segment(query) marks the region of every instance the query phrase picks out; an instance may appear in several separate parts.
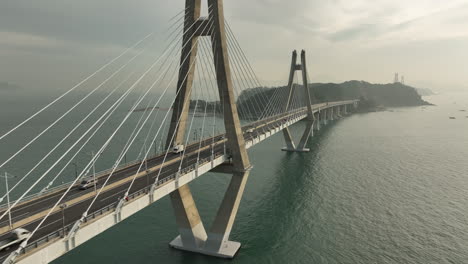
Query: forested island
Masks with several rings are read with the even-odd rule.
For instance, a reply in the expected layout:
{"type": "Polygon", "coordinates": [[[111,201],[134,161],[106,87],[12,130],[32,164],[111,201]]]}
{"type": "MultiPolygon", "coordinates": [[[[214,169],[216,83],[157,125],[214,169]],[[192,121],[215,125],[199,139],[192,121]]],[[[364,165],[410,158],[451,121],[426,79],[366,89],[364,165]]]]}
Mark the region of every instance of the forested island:
{"type": "MultiPolygon", "coordinates": [[[[334,83],[313,83],[308,85],[311,92],[313,103],[331,102],[334,101],[360,99],[361,101],[360,106],[358,110],[362,112],[369,111],[376,111],[388,107],[404,107],[411,106],[432,105],[423,100],[415,88],[410,86],[399,83],[383,84],[374,84],[363,81],[348,81],[340,84],[334,83]]],[[[266,101],[270,99],[275,94],[287,95],[287,86],[281,87],[274,87],[270,88],[264,87],[249,89],[242,92],[238,99],[238,103],[239,113],[242,118],[250,118],[244,114],[254,112],[254,116],[259,116],[267,106],[266,101]],[[251,107],[255,105],[260,105],[257,107],[251,107]],[[249,107],[251,111],[246,111],[249,107]],[[258,99],[263,97],[265,100],[258,99]]],[[[294,89],[300,93],[304,91],[301,86],[296,85],[294,89]]],[[[284,107],[281,103],[275,107],[284,107]]]]}
{"type": "MultiPolygon", "coordinates": [[[[376,111],[388,107],[398,107],[432,105],[422,99],[416,88],[399,83],[383,84],[374,84],[363,81],[348,81],[340,84],[334,83],[313,83],[308,85],[311,92],[313,103],[331,102],[334,101],[359,99],[361,100],[358,112],[376,111]]],[[[244,90],[237,99],[239,114],[243,119],[255,118],[261,115],[268,106],[268,103],[272,97],[278,94],[285,98],[287,94],[287,86],[279,87],[260,87],[244,90]]],[[[208,113],[221,113],[222,108],[219,102],[209,102],[201,100],[197,102],[193,99],[190,104],[190,110],[198,112],[204,112],[206,107],[208,113]]],[[[299,93],[299,97],[303,97],[303,87],[297,84],[293,89],[299,93]]],[[[274,107],[283,108],[286,102],[286,98],[282,102],[276,103],[274,107]]]]}

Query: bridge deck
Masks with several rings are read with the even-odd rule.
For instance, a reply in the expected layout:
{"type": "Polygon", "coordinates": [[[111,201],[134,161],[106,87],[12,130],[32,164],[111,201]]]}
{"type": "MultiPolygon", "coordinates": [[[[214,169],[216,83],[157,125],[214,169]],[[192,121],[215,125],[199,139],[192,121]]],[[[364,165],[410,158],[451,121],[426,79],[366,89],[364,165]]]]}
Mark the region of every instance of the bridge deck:
{"type": "MultiPolygon", "coordinates": [[[[62,189],[48,194],[43,195],[19,205],[12,210],[12,216],[15,228],[20,226],[29,230],[34,230],[43,217],[64,193],[66,189],[62,189]]],[[[175,180],[171,176],[178,172],[181,159],[179,154],[169,153],[163,165],[164,154],[147,159],[148,173],[144,171],[135,181],[130,193],[135,193],[145,189],[154,184],[160,169],[163,168],[157,183],[163,183],[169,180],[175,180]]],[[[132,179],[141,163],[140,162],[121,168],[114,173],[107,185],[89,212],[95,212],[114,204],[121,198],[127,190],[132,179]]],[[[187,146],[185,155],[181,166],[182,170],[196,164],[198,160],[209,160],[213,155],[216,157],[225,154],[224,134],[204,140],[201,144],[202,148],[199,151],[199,142],[187,146]]],[[[307,113],[306,107],[302,109],[269,118],[252,123],[243,127],[245,141],[253,142],[249,146],[255,145],[256,138],[285,124],[293,117],[299,120],[305,118],[307,113]],[[254,129],[252,133],[245,132],[250,129],[254,129]]],[[[80,190],[75,186],[65,197],[64,201],[68,206],[65,210],[65,224],[68,229],[80,218],[93,199],[95,194],[94,189],[80,190]]],[[[43,225],[30,240],[30,244],[52,233],[63,229],[63,220],[62,211],[59,209],[50,215],[43,225]]],[[[312,105],[314,112],[335,106],[354,103],[354,101],[337,102],[312,105]]],[[[9,232],[8,221],[4,220],[0,224],[0,240],[7,236],[9,232]]],[[[15,248],[0,252],[0,261],[4,260],[15,248]]],[[[99,189],[109,174],[103,174],[98,182],[97,187],[99,189]]]]}

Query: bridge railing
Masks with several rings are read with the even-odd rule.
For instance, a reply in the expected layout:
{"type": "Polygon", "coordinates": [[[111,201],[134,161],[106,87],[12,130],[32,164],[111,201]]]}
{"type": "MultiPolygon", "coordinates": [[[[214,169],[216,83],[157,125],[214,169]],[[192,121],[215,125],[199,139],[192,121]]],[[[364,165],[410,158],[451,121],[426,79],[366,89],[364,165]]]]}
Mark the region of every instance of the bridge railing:
{"type": "MultiPolygon", "coordinates": [[[[41,196],[45,196],[49,194],[54,193],[61,190],[67,189],[74,182],[72,181],[65,183],[53,187],[42,192],[40,192],[27,196],[26,196],[17,204],[20,204],[28,201],[33,200],[41,196]]],[[[142,162],[141,160],[135,160],[120,165],[116,168],[116,172],[117,171],[127,167],[136,165],[142,162]]],[[[110,168],[96,173],[96,178],[99,178],[108,174],[112,171],[112,168],[110,168]]],[[[9,206],[5,203],[1,205],[0,206],[0,211],[4,210],[9,206]]],[[[82,178],[85,178],[92,177],[92,173],[91,175],[87,175],[82,178]]],[[[9,201],[11,205],[17,201],[9,201]]],[[[79,186],[79,183],[76,183],[75,186],[79,186]]]]}
{"type": "MultiPolygon", "coordinates": [[[[25,247],[21,253],[22,254],[28,253],[44,244],[45,244],[56,239],[65,237],[66,235],[71,229],[74,223],[67,225],[61,229],[51,233],[30,243],[25,247]]],[[[161,179],[156,183],[156,186],[159,187],[170,181],[175,180],[179,175],[183,175],[191,172],[197,169],[197,165],[202,166],[211,162],[212,161],[212,157],[200,159],[198,163],[193,164],[183,169],[178,173],[173,173],[168,176],[161,179]]],[[[84,220],[85,223],[97,218],[109,212],[115,211],[118,201],[116,201],[88,215],[84,220]]],[[[150,193],[151,186],[147,186],[129,195],[129,201],[133,200],[144,194],[150,193]]],[[[213,160],[226,154],[217,153],[214,157],[213,155],[213,160]]]]}

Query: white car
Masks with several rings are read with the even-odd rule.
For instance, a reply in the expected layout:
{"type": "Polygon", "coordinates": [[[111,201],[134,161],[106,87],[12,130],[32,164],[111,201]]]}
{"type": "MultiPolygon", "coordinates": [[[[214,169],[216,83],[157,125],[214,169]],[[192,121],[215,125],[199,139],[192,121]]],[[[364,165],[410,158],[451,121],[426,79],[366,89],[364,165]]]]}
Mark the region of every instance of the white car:
{"type": "Polygon", "coordinates": [[[85,190],[92,187],[97,184],[97,179],[95,180],[92,178],[88,179],[85,179],[80,183],[79,188],[81,190],[85,190]]]}
{"type": "Polygon", "coordinates": [[[184,145],[177,145],[173,147],[173,153],[176,154],[180,153],[184,151],[184,145]]]}
{"type": "Polygon", "coordinates": [[[24,240],[28,238],[31,234],[29,231],[23,228],[18,228],[14,230],[7,237],[1,241],[0,242],[0,251],[8,248],[13,245],[20,243],[24,240]]]}

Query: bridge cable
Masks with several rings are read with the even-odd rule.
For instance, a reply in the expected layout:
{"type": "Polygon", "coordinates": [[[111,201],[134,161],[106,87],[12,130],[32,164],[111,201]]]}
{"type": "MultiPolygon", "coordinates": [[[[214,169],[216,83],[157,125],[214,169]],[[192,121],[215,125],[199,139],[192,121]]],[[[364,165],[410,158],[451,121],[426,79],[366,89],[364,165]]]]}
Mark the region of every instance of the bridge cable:
{"type": "MultiPolygon", "coordinates": [[[[81,146],[81,147],[69,161],[65,166],[63,166],[62,170],[58,172],[54,178],[49,183],[46,187],[42,189],[40,193],[42,193],[46,191],[52,186],[55,181],[68,166],[71,162],[80,152],[94,136],[110,117],[120,105],[128,96],[131,93],[126,91],[112,106],[107,109],[109,110],[100,116],[105,117],[106,117],[100,125],[93,132],[88,138],[81,146]]],[[[135,73],[135,71],[126,76],[128,77],[120,83],[109,96],[116,90],[124,85],[135,73]]],[[[86,135],[87,133],[83,134],[86,135]]]]}
{"type": "MultiPolygon", "coordinates": [[[[247,95],[248,88],[248,84],[246,83],[244,79],[246,79],[244,73],[240,70],[240,66],[238,66],[238,61],[237,61],[235,56],[231,56],[231,61],[234,66],[232,70],[237,81],[235,85],[242,91],[237,98],[238,108],[242,108],[245,104],[246,105],[250,112],[250,117],[247,117],[247,119],[252,119],[256,118],[260,106],[257,102],[253,102],[251,97],[253,97],[247,95]],[[241,101],[242,97],[243,96],[245,97],[244,102],[241,101]],[[250,110],[249,104],[253,107],[250,110]],[[244,88],[244,89],[241,88],[242,84],[244,88]]],[[[233,52],[231,52],[231,54],[236,54],[233,52]]],[[[253,100],[256,100],[255,96],[253,100]]],[[[229,39],[228,42],[229,44],[229,39]]]]}
{"type": "MultiPolygon", "coordinates": [[[[112,108],[114,106],[118,103],[119,105],[137,85],[134,85],[129,89],[120,97],[118,101],[115,102],[113,106],[107,110],[105,114],[100,117],[78,140],[62,155],[60,159],[53,164],[36,182],[12,205],[9,210],[6,211],[0,217],[1,220],[8,212],[10,210],[27,195],[47,174],[49,172],[65,157],[65,155],[69,153],[96,125],[100,122],[112,108]]],[[[84,145],[82,146],[64,167],[64,170],[68,166],[74,157],[80,152],[84,145]]],[[[88,166],[84,168],[79,177],[76,178],[74,182],[70,186],[70,187],[74,185],[77,180],[82,176],[83,172],[87,170],[88,166]]],[[[96,154],[100,155],[102,153],[102,149],[96,154]]],[[[114,108],[111,113],[117,109],[118,108],[114,108]]],[[[63,168],[62,170],[58,175],[63,172],[63,168]]],[[[96,160],[93,158],[93,163],[96,160]]]]}
{"type": "MultiPolygon", "coordinates": [[[[257,85],[259,89],[263,88],[264,87],[259,80],[252,67],[237,39],[235,35],[231,29],[227,20],[225,20],[225,24],[227,29],[227,35],[230,40],[231,38],[231,42],[234,43],[233,48],[234,46],[236,57],[238,54],[243,63],[241,63],[242,67],[247,74],[251,78],[247,78],[252,82],[254,86],[257,85]]],[[[268,101],[262,91],[255,94],[257,95],[261,98],[263,105],[264,108],[268,102],[268,101]]]]}
{"type": "MultiPolygon", "coordinates": [[[[167,157],[168,153],[171,148],[172,143],[177,132],[178,131],[174,131],[170,142],[167,149],[165,156],[161,165],[157,179],[158,179],[160,173],[164,167],[164,164],[167,157]]],[[[141,169],[142,164],[141,163],[139,168],[138,168],[137,172],[132,179],[132,181],[126,191],[125,196],[126,197],[128,196],[136,178],[139,173],[141,169]]],[[[195,115],[195,111],[193,111],[192,119],[190,125],[187,135],[186,134],[185,146],[187,146],[188,141],[190,137],[190,133],[192,128],[193,122],[195,115]]],[[[186,148],[184,148],[184,149],[180,156],[181,156],[181,161],[179,167],[179,172],[183,161],[183,157],[185,156],[185,152],[186,148]]],[[[184,78],[184,82],[186,78],[187,78],[191,68],[196,66],[194,60],[190,66],[190,68],[185,77],[184,78]]],[[[198,104],[199,100],[199,93],[197,93],[197,97],[195,105],[195,109],[197,109],[198,104]]],[[[165,116],[163,121],[164,123],[167,117],[168,117],[169,111],[168,111],[165,116]]],[[[179,124],[181,119],[181,115],[177,122],[176,126],[177,128],[179,124]]],[[[176,100],[175,97],[174,99],[171,106],[173,106],[176,100]]],[[[160,131],[160,129],[159,129],[155,137],[156,138],[160,131]]],[[[195,40],[198,46],[199,39],[195,40]]],[[[181,89],[178,89],[178,91],[176,95],[177,96],[181,89]]],[[[184,105],[185,108],[188,105],[184,105]]],[[[145,154],[148,155],[148,152],[145,154]]],[[[211,31],[211,26],[210,29],[211,31]]]]}
{"type": "MultiPolygon", "coordinates": [[[[252,79],[248,78],[252,74],[246,69],[245,62],[241,58],[236,43],[232,39],[231,35],[228,31],[227,35],[227,39],[233,55],[232,57],[234,62],[234,65],[238,72],[242,75],[243,79],[242,78],[243,83],[246,88],[250,85],[252,85],[251,89],[252,93],[248,99],[252,100],[253,99],[257,105],[257,109],[261,109],[262,105],[265,106],[265,101],[263,96],[257,92],[255,88],[261,88],[261,85],[254,83],[252,79]]],[[[259,114],[261,114],[261,110],[256,112],[255,119],[259,121],[259,114]]]]}
{"type": "Polygon", "coordinates": [[[279,91],[279,89],[277,88],[271,88],[268,90],[273,90],[273,93],[268,100],[268,103],[263,112],[261,115],[260,119],[262,119],[267,118],[271,116],[272,106],[273,102],[274,102],[277,95],[279,91]]]}
{"type": "MultiPolygon", "coordinates": [[[[108,95],[105,100],[102,101],[84,118],[52,149],[49,153],[45,155],[41,161],[40,161],[25,175],[10,189],[9,188],[9,192],[0,198],[0,202],[11,192],[26,178],[48,157],[75,131],[91,116],[91,114],[95,112],[102,103],[110,97],[108,95]]],[[[95,89],[96,90],[103,86],[106,83],[114,76],[127,66],[135,59],[141,55],[146,49],[143,49],[130,59],[130,61],[121,67],[95,89]]],[[[81,100],[81,102],[86,98],[86,97],[81,100]]],[[[7,164],[5,162],[3,165],[7,164]]],[[[18,151],[18,153],[16,155],[20,153],[18,151]]]]}
{"type": "MultiPolygon", "coordinates": [[[[148,89],[144,96],[142,96],[134,106],[132,110],[128,113],[126,117],[122,122],[119,127],[112,135],[111,137],[104,145],[98,153],[98,154],[101,153],[103,148],[107,147],[108,144],[113,137],[127,119],[130,114],[147,94],[150,90],[151,89],[148,89]]],[[[129,88],[129,91],[133,90],[141,81],[154,67],[167,52],[168,50],[165,51],[151,66],[133,85],[129,88]]],[[[34,183],[21,197],[16,201],[14,205],[10,207],[10,210],[36,185],[43,178],[47,172],[44,175],[34,183]]],[[[91,163],[91,161],[86,168],[81,172],[80,176],[76,178],[67,191],[64,195],[66,194],[75,183],[83,174],[91,163]]],[[[1,220],[9,210],[7,210],[0,218],[1,220]]],[[[62,157],[61,159],[72,149],[70,148],[62,157]]],[[[77,143],[77,142],[71,147],[73,148],[77,143]]],[[[55,166],[58,162],[58,161],[53,165],[55,166]]],[[[95,162],[95,159],[91,160],[95,162]]],[[[50,168],[49,171],[51,170],[50,168]]]]}
{"type": "MultiPolygon", "coordinates": [[[[27,119],[5,134],[0,137],[0,141],[2,139],[23,125],[48,108],[57,102],[65,96],[80,86],[98,73],[106,68],[118,59],[141,44],[144,41],[154,34],[154,32],[148,35],[126,50],[118,56],[103,66],[95,72],[66,92],[47,105],[43,108],[27,119]]],[[[121,67],[102,83],[98,87],[93,90],[58,119],[49,126],[12,156],[1,164],[0,165],[0,169],[4,166],[34,142],[62,119],[75,108],[79,105],[97,90],[99,89],[106,83],[114,76],[125,67],[121,67]]],[[[133,61],[136,57],[134,57],[127,62],[126,65],[133,61]]]]}
{"type": "MultiPolygon", "coordinates": [[[[24,180],[28,176],[48,157],[70,136],[90,117],[92,113],[96,111],[98,107],[95,107],[90,114],[89,114],[78,123],[59,143],[47,154],[43,158],[39,163],[16,183],[9,191],[9,192],[0,198],[0,202],[24,180]]],[[[55,121],[49,128],[53,126],[80,104],[90,96],[98,89],[102,87],[105,84],[118,73],[119,73],[126,67],[135,59],[145,51],[143,49],[133,57],[130,61],[119,68],[119,70],[115,72],[102,83],[98,86],[90,93],[83,98],[76,104],[71,108],[60,118],[55,121]]],[[[44,130],[43,133],[39,134],[34,140],[27,144],[15,154],[10,158],[3,163],[0,167],[4,166],[6,164],[10,161],[20,153],[36,139],[40,137],[46,130],[44,130]]],[[[104,102],[102,102],[97,106],[99,106],[104,102]]]]}
{"type": "MultiPolygon", "coordinates": [[[[167,158],[168,154],[175,136],[176,131],[175,130],[171,137],[171,139],[167,147],[161,166],[158,171],[158,174],[155,180],[155,184],[157,183],[160,177],[165,166],[165,162],[167,158]]],[[[216,117],[216,113],[215,115],[216,108],[216,104],[215,102],[213,109],[214,107],[214,120],[216,117]]],[[[180,121],[180,116],[179,118],[176,125],[176,127],[177,127],[180,121]]],[[[209,31],[213,32],[211,26],[209,31]]],[[[197,41],[197,45],[198,43],[199,38],[195,41],[197,41]]],[[[203,47],[203,44],[200,45],[203,47]]],[[[191,67],[193,66],[192,64],[191,67]]]]}
{"type": "Polygon", "coordinates": [[[65,96],[74,90],[93,77],[113,63],[120,58],[136,47],[141,43],[153,35],[154,35],[154,32],[147,35],[143,38],[130,47],[125,50],[119,55],[111,60],[100,68],[84,79],[67,91],[42,108],[31,116],[26,119],[16,126],[1,136],[0,137],[0,141],[13,132],[27,123],[32,119],[53,105],[60,100],[65,96]]]}
{"type": "MultiPolygon", "coordinates": [[[[109,180],[115,171],[115,167],[114,165],[113,171],[110,173],[105,182],[88,207],[88,209],[84,212],[83,216],[87,215],[88,211],[89,211],[99,195],[107,184],[109,180]]],[[[133,186],[133,184],[142,167],[143,163],[141,163],[131,182],[128,190],[133,186]]],[[[182,89],[178,89],[178,90],[175,97],[171,104],[171,108],[173,106],[179,93],[182,89]]],[[[164,95],[167,91],[174,78],[172,78],[172,79],[167,86],[163,93],[164,95]]],[[[170,111],[169,109],[166,114],[162,123],[164,123],[167,118],[170,111]]],[[[169,151],[171,143],[169,146],[162,164],[164,164],[166,158],[168,154],[168,149],[169,151]]],[[[185,58],[182,63],[186,63],[185,62],[190,56],[190,52],[185,58]]],[[[184,82],[188,76],[190,69],[185,76],[184,79],[184,82]]],[[[199,25],[197,29],[194,31],[198,31],[200,29],[201,25],[199,25]]],[[[175,130],[172,137],[171,144],[174,136],[176,131],[175,130]]],[[[183,45],[182,50],[188,43],[188,42],[183,45]]],[[[158,134],[162,127],[161,125],[158,130],[158,134]]],[[[193,67],[193,61],[191,64],[189,68],[193,67]]],[[[178,126],[180,120],[180,116],[179,119],[176,126],[178,126]]],[[[148,149],[145,158],[145,160],[149,152],[148,149]]],[[[192,52],[194,48],[196,45],[194,45],[191,50],[191,52],[192,52]]],[[[203,28],[203,32],[205,30],[207,25],[203,28]]],[[[151,147],[154,141],[155,140],[153,140],[150,146],[151,149],[151,147]]],[[[162,95],[158,101],[158,102],[162,99],[162,95]]],[[[198,43],[198,37],[195,42],[198,43]]],[[[128,191],[125,195],[126,196],[128,195],[128,191]]],[[[157,133],[156,136],[157,138],[157,133]]]]}
{"type": "MultiPolygon", "coordinates": [[[[178,172],[180,173],[184,160],[186,148],[184,148],[184,149],[181,160],[179,164],[178,172]]],[[[191,131],[193,123],[195,116],[195,111],[194,111],[191,122],[189,130],[189,132],[191,131]]],[[[190,135],[188,133],[185,144],[187,147],[187,145],[189,138],[190,135]]],[[[206,58],[204,51],[206,50],[202,49],[202,57],[205,58],[206,58]]],[[[197,109],[198,103],[198,99],[197,97],[197,101],[195,109],[197,109]]],[[[198,75],[199,77],[200,75],[200,71],[197,71],[198,75]]],[[[198,164],[199,155],[198,156],[197,154],[197,162],[198,164]]],[[[204,59],[202,63],[206,63],[204,59]]],[[[200,149],[198,152],[198,154],[199,154],[200,153],[200,149]]],[[[202,43],[202,46],[204,46],[204,43],[202,43]]],[[[206,116],[206,108],[205,110],[205,114],[206,116]]],[[[199,92],[198,97],[200,94],[199,92]]],[[[202,66],[198,67],[201,68],[201,67],[202,66]]],[[[205,120],[205,116],[204,117],[205,120]]]]}
{"type": "Polygon", "coordinates": [[[247,72],[251,75],[251,80],[256,82],[256,83],[259,87],[263,87],[263,86],[255,72],[252,67],[243,50],[229,24],[227,20],[225,20],[225,24],[227,29],[227,34],[229,38],[230,36],[235,45],[234,45],[238,51],[242,56],[240,57],[243,59],[244,63],[248,68],[247,72]]]}
{"type": "MultiPolygon", "coordinates": [[[[209,92],[208,84],[207,79],[207,75],[209,78],[209,74],[205,71],[204,63],[202,63],[200,67],[201,71],[203,74],[203,80],[205,84],[203,89],[201,91],[206,90],[207,94],[207,99],[205,103],[204,114],[202,123],[202,127],[200,131],[200,139],[199,143],[197,156],[197,160],[196,164],[199,164],[201,151],[202,143],[204,140],[205,126],[207,113],[208,107],[208,101],[210,93],[209,92]]],[[[201,79],[200,71],[197,71],[198,77],[201,83],[202,77],[201,79]]],[[[204,58],[208,55],[204,55],[206,56],[201,56],[204,58]]],[[[212,85],[212,82],[209,83],[212,85]]]]}

